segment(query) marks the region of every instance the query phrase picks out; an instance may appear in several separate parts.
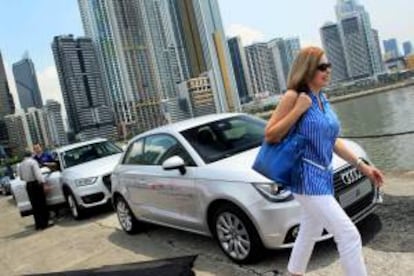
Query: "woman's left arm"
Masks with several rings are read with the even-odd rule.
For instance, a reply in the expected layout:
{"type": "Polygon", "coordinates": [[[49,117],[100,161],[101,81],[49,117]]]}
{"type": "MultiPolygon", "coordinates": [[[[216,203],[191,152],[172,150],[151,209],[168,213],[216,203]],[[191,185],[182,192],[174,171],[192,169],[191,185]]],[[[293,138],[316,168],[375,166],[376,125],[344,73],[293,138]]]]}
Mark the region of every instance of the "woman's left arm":
{"type": "Polygon", "coordinates": [[[359,162],[359,157],[357,156],[349,149],[341,138],[337,138],[334,147],[334,152],[340,157],[349,163],[353,165],[360,171],[374,182],[377,187],[381,187],[384,182],[384,176],[382,172],[378,169],[363,162],[359,162]]]}

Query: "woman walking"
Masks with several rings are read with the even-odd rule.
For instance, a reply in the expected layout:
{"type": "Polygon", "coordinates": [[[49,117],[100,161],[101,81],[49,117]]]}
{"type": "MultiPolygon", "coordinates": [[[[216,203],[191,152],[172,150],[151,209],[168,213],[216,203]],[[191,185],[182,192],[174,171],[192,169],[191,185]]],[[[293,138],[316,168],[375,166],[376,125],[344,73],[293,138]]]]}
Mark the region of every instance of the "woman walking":
{"type": "Polygon", "coordinates": [[[352,152],[338,136],[340,128],[338,119],[321,90],[330,83],[331,65],[328,61],[322,49],[315,47],[307,47],[300,52],[292,66],[288,82],[288,89],[268,123],[266,130],[266,140],[271,143],[278,143],[286,136],[291,128],[297,125],[297,131],[308,139],[303,158],[301,177],[296,177],[291,186],[291,190],[296,200],[301,204],[303,212],[301,218],[300,229],[291,254],[288,266],[288,270],[291,275],[304,275],[316,240],[322,233],[324,228],[333,235],[340,255],[340,261],[346,276],[363,276],[367,274],[362,254],[362,247],[360,235],[356,227],[341,207],[334,197],[333,174],[331,167],[333,152],[343,159],[352,164],[372,181],[378,187],[382,186],[384,178],[382,172],[366,163],[352,152]]]}

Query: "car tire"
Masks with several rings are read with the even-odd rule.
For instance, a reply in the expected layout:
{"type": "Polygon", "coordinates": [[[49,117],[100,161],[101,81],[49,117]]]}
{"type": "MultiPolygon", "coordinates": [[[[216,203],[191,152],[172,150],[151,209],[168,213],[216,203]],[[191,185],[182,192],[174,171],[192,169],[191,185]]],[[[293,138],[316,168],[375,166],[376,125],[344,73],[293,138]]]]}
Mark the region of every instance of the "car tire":
{"type": "Polygon", "coordinates": [[[67,192],[66,195],[66,201],[70,211],[71,215],[75,220],[79,220],[83,218],[83,211],[79,206],[77,202],[75,197],[72,192],[67,192]]]}
{"type": "Polygon", "coordinates": [[[115,202],[115,210],[117,214],[118,220],[123,230],[128,234],[132,235],[138,233],[141,229],[143,224],[139,222],[134,215],[125,199],[121,196],[118,196],[115,202]]]}
{"type": "Polygon", "coordinates": [[[212,229],[217,242],[224,253],[234,262],[240,264],[248,264],[256,262],[261,259],[265,250],[261,240],[254,225],[244,212],[237,207],[231,204],[225,204],[220,207],[214,212],[212,229]]]}

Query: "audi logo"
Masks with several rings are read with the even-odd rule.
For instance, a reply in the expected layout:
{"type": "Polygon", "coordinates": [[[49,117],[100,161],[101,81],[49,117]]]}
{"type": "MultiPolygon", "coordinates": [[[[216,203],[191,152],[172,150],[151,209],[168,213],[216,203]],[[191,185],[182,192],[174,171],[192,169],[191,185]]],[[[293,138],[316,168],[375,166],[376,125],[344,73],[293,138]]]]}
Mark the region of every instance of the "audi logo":
{"type": "Polygon", "coordinates": [[[350,185],[363,178],[364,177],[362,173],[358,170],[355,168],[352,169],[340,175],[343,182],[347,185],[350,185]]]}

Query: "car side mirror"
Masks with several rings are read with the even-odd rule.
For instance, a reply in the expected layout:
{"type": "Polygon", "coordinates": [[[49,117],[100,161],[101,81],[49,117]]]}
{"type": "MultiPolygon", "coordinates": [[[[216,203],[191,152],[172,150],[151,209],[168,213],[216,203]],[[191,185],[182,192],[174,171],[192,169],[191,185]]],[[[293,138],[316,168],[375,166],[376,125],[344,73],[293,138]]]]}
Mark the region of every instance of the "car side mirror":
{"type": "Polygon", "coordinates": [[[169,158],[163,162],[162,166],[164,170],[177,170],[177,168],[180,172],[182,176],[183,175],[186,173],[185,164],[184,160],[180,157],[178,156],[174,156],[169,158]]]}

